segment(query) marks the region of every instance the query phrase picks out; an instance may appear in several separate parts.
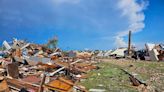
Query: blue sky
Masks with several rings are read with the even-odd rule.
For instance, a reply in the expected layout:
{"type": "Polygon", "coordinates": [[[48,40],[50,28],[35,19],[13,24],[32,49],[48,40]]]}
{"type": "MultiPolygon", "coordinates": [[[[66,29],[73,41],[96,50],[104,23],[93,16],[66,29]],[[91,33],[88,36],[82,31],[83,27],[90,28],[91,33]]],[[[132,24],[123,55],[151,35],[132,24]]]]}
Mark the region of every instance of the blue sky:
{"type": "Polygon", "coordinates": [[[140,48],[143,47],[146,42],[159,43],[164,43],[164,36],[163,38],[164,30],[164,5],[163,7],[164,1],[162,0],[0,0],[0,35],[1,33],[0,42],[1,44],[4,40],[11,41],[13,37],[20,39],[26,39],[31,42],[42,44],[48,42],[46,41],[54,36],[57,36],[59,40],[58,46],[64,50],[71,49],[86,49],[84,48],[93,49],[101,49],[105,50],[108,49],[112,49],[118,47],[127,46],[127,36],[128,30],[132,30],[133,34],[133,44],[140,48]]]}

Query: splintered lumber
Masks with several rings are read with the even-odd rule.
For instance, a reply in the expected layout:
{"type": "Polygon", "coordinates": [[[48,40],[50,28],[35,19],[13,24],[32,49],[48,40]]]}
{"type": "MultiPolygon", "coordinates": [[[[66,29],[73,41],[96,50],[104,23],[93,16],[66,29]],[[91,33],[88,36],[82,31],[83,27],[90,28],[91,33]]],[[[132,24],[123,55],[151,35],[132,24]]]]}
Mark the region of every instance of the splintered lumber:
{"type": "Polygon", "coordinates": [[[74,84],[72,81],[62,77],[59,77],[59,80],[64,82],[68,84],[73,86],[74,84]]]}
{"type": "MultiPolygon", "coordinates": [[[[70,80],[63,77],[59,77],[58,79],[63,82],[68,84],[74,87],[74,88],[79,90],[83,92],[87,92],[87,90],[83,88],[82,88],[76,84],[79,82],[77,80],[75,83],[70,80]]],[[[70,90],[70,91],[67,92],[73,92],[71,90],[72,90],[71,88],[70,90]]]]}
{"type": "MultiPolygon", "coordinates": [[[[51,76],[53,76],[54,75],[67,67],[64,66],[55,71],[49,74],[51,76]]],[[[70,65],[72,65],[76,63],[81,61],[81,59],[79,59],[74,62],[70,63],[70,65]]]]}
{"type": "Polygon", "coordinates": [[[133,84],[133,86],[138,86],[142,84],[145,86],[147,86],[147,84],[142,82],[138,79],[136,78],[131,74],[125,70],[123,69],[121,69],[122,71],[129,75],[129,78],[130,80],[133,84]]]}
{"type": "Polygon", "coordinates": [[[43,85],[45,81],[46,75],[44,74],[40,85],[39,90],[38,92],[43,92],[43,85]]]}
{"type": "Polygon", "coordinates": [[[2,80],[0,83],[0,92],[10,92],[9,89],[8,85],[7,84],[6,80],[2,80]]]}
{"type": "Polygon", "coordinates": [[[7,78],[6,81],[7,79],[7,85],[8,83],[9,87],[13,87],[19,89],[26,88],[34,90],[37,92],[39,88],[39,85],[36,85],[32,84],[22,81],[15,79],[11,79],[7,78]]]}
{"type": "Polygon", "coordinates": [[[28,43],[22,47],[21,50],[22,50],[30,45],[30,43],[28,43]]]}
{"type": "Polygon", "coordinates": [[[78,63],[74,65],[77,66],[75,67],[83,72],[85,72],[95,69],[99,68],[98,67],[93,65],[89,63],[90,64],[84,63],[78,63]]]}
{"type": "Polygon", "coordinates": [[[72,89],[73,86],[66,83],[62,81],[58,80],[54,80],[54,81],[49,82],[51,83],[45,84],[45,86],[46,88],[57,91],[62,92],[67,92],[71,89],[72,89]]]}

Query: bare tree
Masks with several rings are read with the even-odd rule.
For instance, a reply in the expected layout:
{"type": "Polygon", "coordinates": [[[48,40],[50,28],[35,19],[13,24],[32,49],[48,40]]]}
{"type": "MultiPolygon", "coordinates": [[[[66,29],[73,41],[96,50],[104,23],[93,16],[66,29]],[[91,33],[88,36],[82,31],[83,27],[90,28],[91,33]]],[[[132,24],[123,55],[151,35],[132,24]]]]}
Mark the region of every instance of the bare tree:
{"type": "Polygon", "coordinates": [[[48,44],[47,42],[46,46],[51,49],[55,49],[57,47],[58,39],[56,36],[54,37],[48,41],[48,44]]]}

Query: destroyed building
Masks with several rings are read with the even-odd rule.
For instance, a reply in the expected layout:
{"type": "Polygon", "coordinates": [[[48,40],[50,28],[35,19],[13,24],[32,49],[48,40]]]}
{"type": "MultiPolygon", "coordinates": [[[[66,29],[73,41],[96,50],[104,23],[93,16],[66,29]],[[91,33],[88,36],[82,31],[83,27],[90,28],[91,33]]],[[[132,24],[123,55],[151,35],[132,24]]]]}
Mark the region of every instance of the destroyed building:
{"type": "Polygon", "coordinates": [[[154,44],[149,43],[145,44],[145,45],[149,55],[150,60],[155,61],[164,61],[164,45],[162,44],[154,44]]]}

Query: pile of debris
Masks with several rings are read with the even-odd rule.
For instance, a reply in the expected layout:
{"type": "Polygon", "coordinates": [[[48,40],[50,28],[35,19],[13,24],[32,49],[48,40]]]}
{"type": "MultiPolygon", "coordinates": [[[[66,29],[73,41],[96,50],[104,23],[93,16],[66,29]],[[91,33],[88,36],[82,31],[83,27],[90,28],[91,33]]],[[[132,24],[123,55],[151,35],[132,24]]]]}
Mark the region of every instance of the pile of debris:
{"type": "Polygon", "coordinates": [[[164,45],[162,44],[156,44],[146,43],[145,45],[146,49],[136,50],[133,48],[131,51],[131,55],[128,55],[128,49],[126,48],[118,48],[114,50],[104,51],[98,51],[96,57],[101,58],[115,58],[113,59],[127,58],[127,59],[133,58],[137,60],[141,60],[152,61],[164,61],[164,45]],[[129,58],[128,57],[128,56],[132,56],[129,58]]]}
{"type": "Polygon", "coordinates": [[[7,92],[13,92],[11,91],[18,92],[52,92],[70,92],[75,91],[73,92],[79,91],[84,92],[88,91],[83,86],[76,84],[83,78],[87,78],[87,72],[94,69],[98,69],[99,68],[92,63],[86,60],[85,57],[89,55],[88,54],[84,56],[83,55],[83,54],[78,54],[78,57],[71,57],[64,55],[62,51],[59,49],[50,49],[45,46],[36,44],[28,43],[22,40],[20,40],[14,39],[10,44],[6,41],[3,42],[3,46],[6,48],[2,51],[0,51],[0,91],[7,92]]]}
{"type": "Polygon", "coordinates": [[[155,61],[164,61],[164,45],[162,44],[154,44],[148,43],[145,45],[149,54],[150,60],[155,61]]]}

